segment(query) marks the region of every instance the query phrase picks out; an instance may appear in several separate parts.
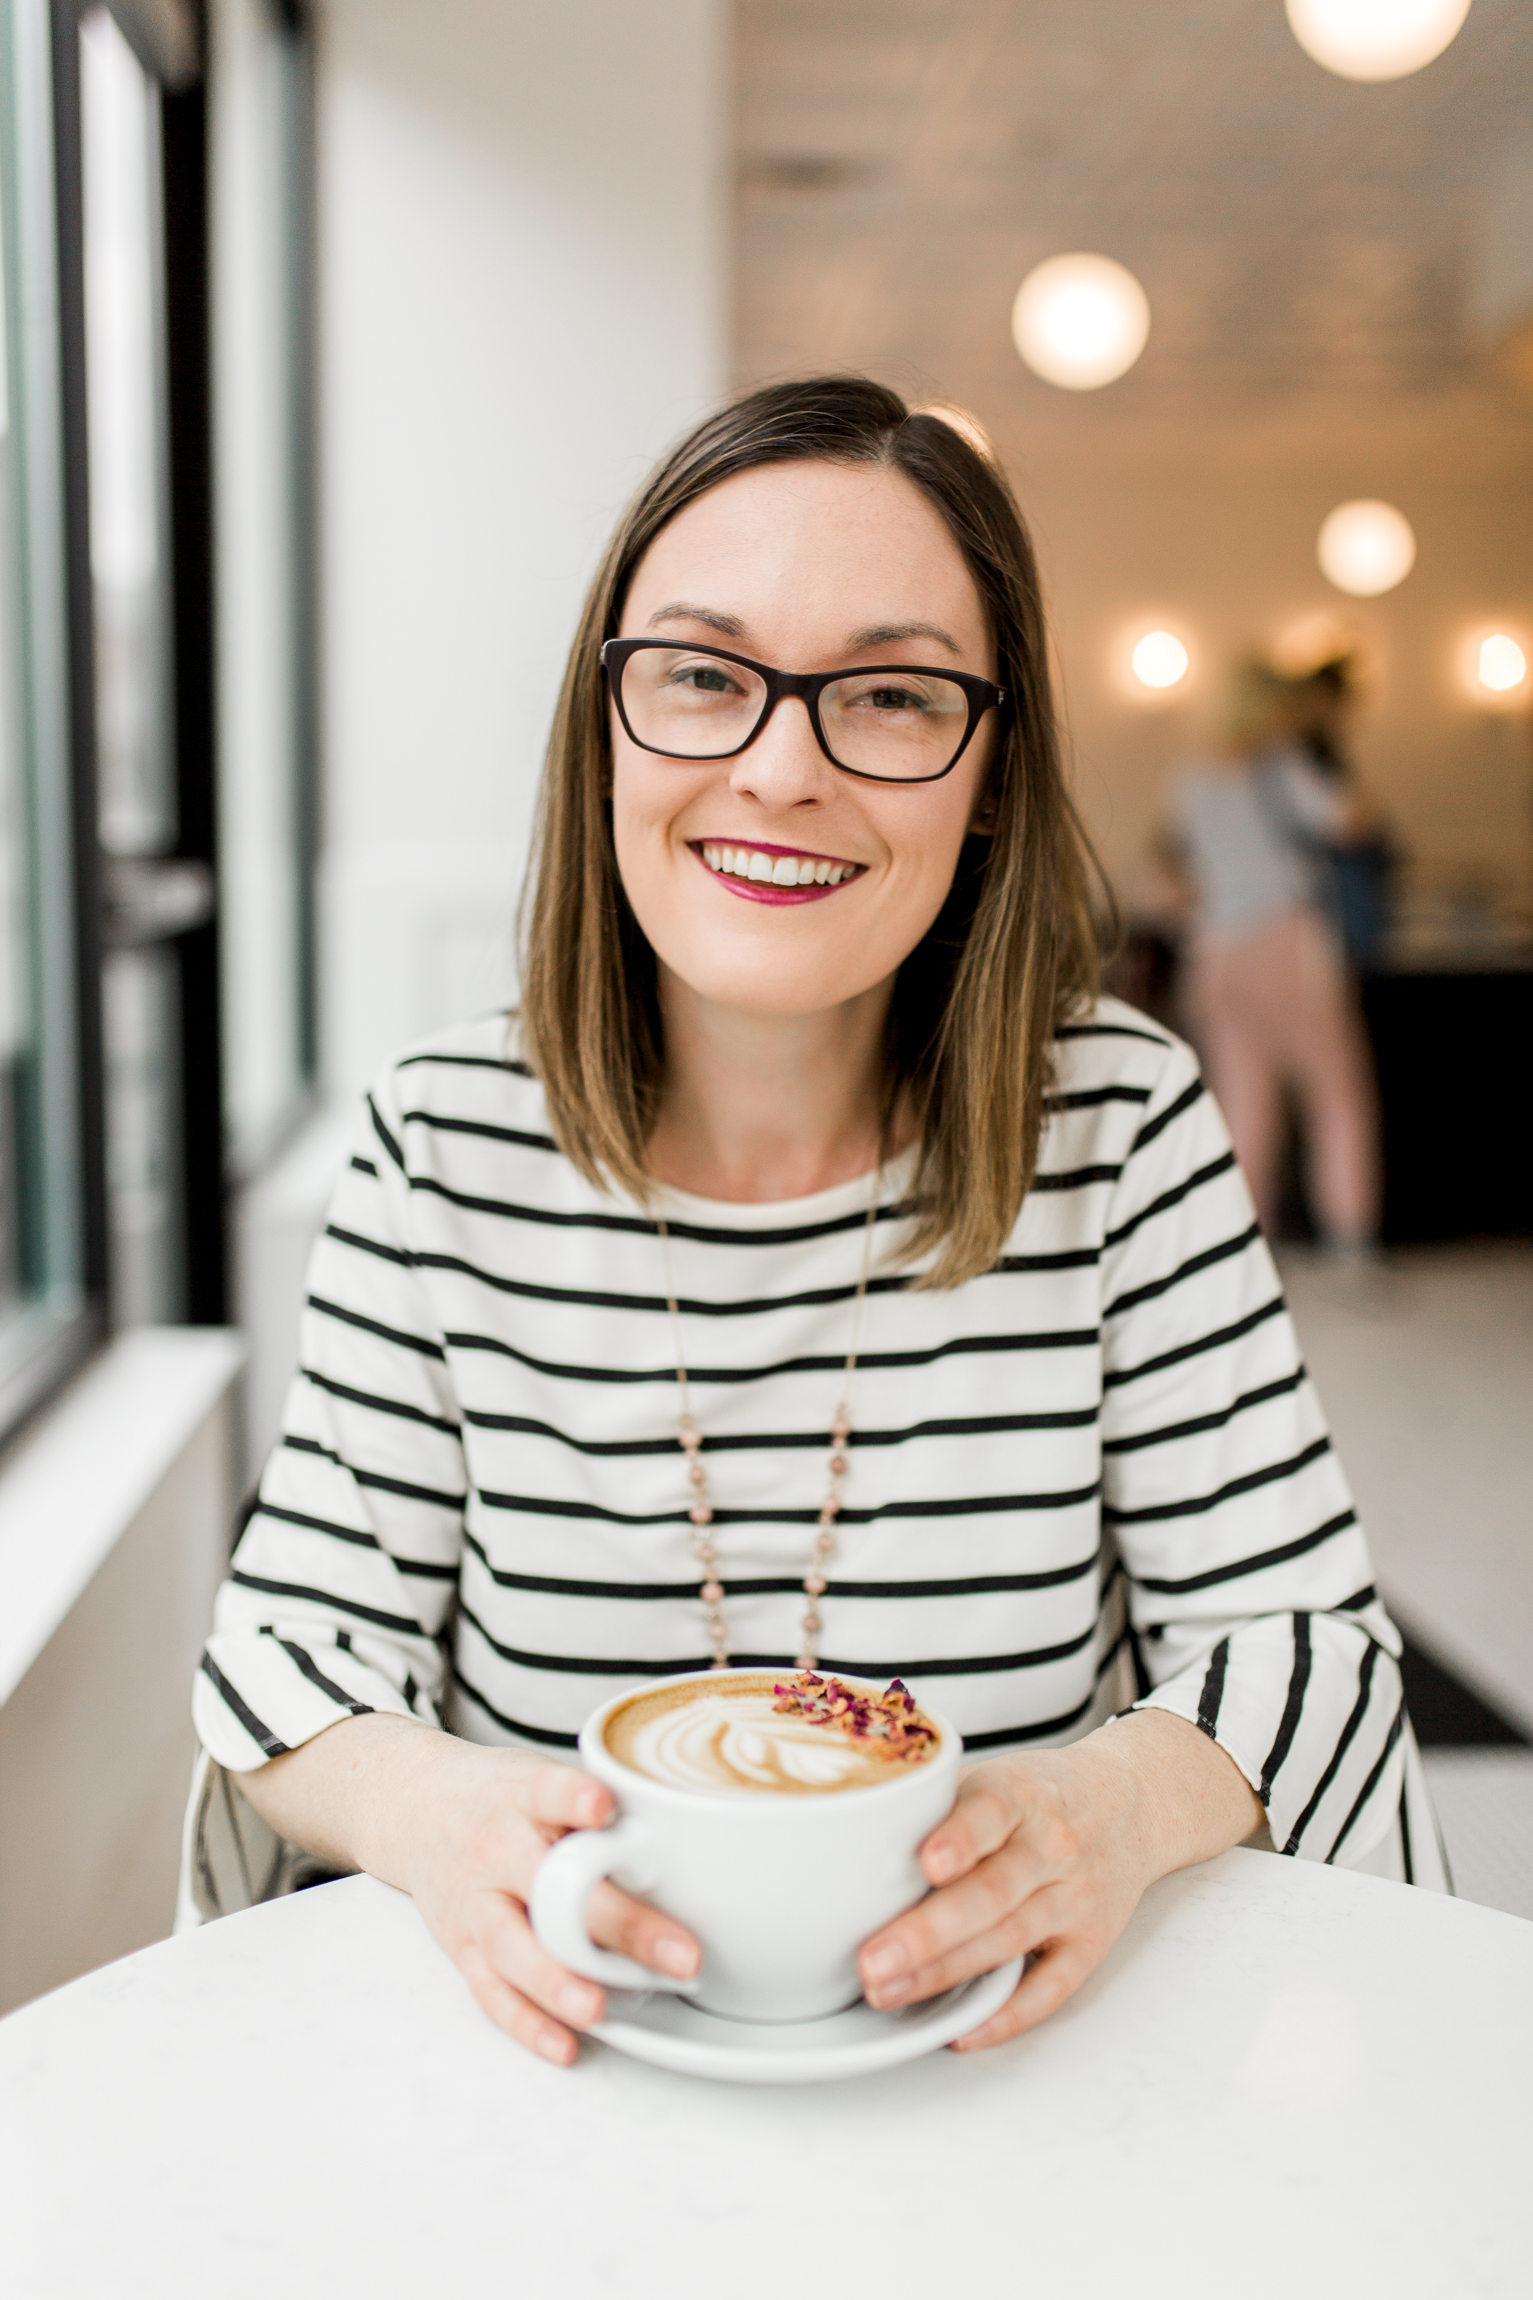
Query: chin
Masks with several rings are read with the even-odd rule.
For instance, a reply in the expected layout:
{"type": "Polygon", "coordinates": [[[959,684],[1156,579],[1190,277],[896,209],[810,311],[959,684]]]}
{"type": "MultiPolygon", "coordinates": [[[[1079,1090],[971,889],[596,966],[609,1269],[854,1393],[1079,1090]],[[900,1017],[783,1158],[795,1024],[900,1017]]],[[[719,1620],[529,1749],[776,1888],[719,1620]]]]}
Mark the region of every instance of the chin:
{"type": "Polygon", "coordinates": [[[700,1000],[745,1014],[784,1018],[821,1012],[862,994],[883,976],[869,967],[865,950],[838,963],[836,955],[820,951],[765,951],[756,944],[724,958],[717,950],[664,953],[666,967],[700,1000]]]}

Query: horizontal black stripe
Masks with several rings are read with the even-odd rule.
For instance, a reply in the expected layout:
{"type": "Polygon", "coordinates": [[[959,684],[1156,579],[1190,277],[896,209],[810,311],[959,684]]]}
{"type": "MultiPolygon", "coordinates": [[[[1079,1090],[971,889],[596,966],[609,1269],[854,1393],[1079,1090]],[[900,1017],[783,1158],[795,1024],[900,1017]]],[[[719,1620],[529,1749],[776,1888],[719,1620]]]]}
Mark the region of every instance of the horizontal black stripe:
{"type": "MultiPolygon", "coordinates": [[[[900,1428],[856,1428],[851,1441],[854,1450],[900,1445],[930,1437],[992,1435],[1091,1427],[1100,1417],[1099,1405],[1048,1412],[932,1419],[900,1428]]],[[[465,1422],[473,1427],[548,1439],[583,1455],[597,1457],[643,1457],[679,1453],[677,1437],[587,1440],[533,1418],[465,1409],[465,1422]]],[[[709,1455],[774,1450],[824,1450],[831,1434],[827,1428],[792,1432],[708,1433],[702,1450],[709,1455]]]]}
{"type": "MultiPolygon", "coordinates": [[[[428,1049],[400,1057],[393,1066],[396,1071],[423,1065],[446,1067],[485,1069],[517,1076],[530,1081],[535,1075],[524,1061],[510,1056],[500,1057],[441,1051],[428,1049]]],[[[511,1015],[507,1009],[508,1025],[511,1015]]]]}
{"type": "Polygon", "coordinates": [[[1260,1224],[1254,1220],[1248,1227],[1233,1237],[1220,1241],[1189,1258],[1168,1274],[1119,1295],[1104,1307],[1103,1317],[1118,1316],[1149,1301],[1163,1296],[1188,1279],[1240,1254],[1261,1236],[1260,1224]]]}
{"type": "Polygon", "coordinates": [[[1226,1565],[1222,1565],[1188,1577],[1168,1578],[1133,1575],[1138,1588],[1165,1594],[1185,1594],[1202,1590],[1260,1572],[1304,1554],[1356,1523],[1356,1511],[1349,1508],[1307,1533],[1289,1542],[1226,1565]]]}
{"type": "Polygon", "coordinates": [[[1239,1414],[1293,1392],[1306,1380],[1306,1370],[1302,1364],[1290,1374],[1241,1394],[1227,1406],[1215,1412],[1138,1434],[1103,1440],[1103,1455],[1121,1455],[1225,1427],[1239,1414]]]}
{"type": "Polygon", "coordinates": [[[1081,1721],[1090,1711],[1100,1696],[1101,1686],[1129,1639],[1129,1631],[1124,1627],[1099,1659],[1096,1666],[1092,1691],[1070,1711],[1054,1718],[964,1736],[965,1752],[1032,1742],[1066,1731],[1081,1721]]]}
{"type": "Polygon", "coordinates": [[[1145,1222],[1174,1207],[1211,1181],[1231,1171],[1237,1163],[1232,1149],[1197,1170],[1178,1184],[1164,1191],[1127,1221],[1106,1233],[1103,1241],[1104,1249],[1110,1249],[1123,1242],[1145,1222]]]}
{"type": "Polygon", "coordinates": [[[312,1367],[302,1366],[298,1370],[303,1378],[325,1393],[349,1403],[425,1426],[461,1440],[460,1425],[447,1418],[431,1414],[412,1404],[392,1399],[342,1383],[312,1367]]]}
{"type": "Polygon", "coordinates": [[[1042,1105],[1047,1113],[1062,1113],[1114,1103],[1144,1105],[1152,1098],[1150,1088],[1118,1084],[1110,1084],[1095,1088],[1072,1090],[1044,1096],[1042,1105]]]}
{"type": "Polygon", "coordinates": [[[1140,1040],[1169,1050],[1173,1042],[1169,1038],[1146,1030],[1118,1024],[1092,1023],[1061,1025],[1053,1033],[1055,1040],[1070,1040],[1107,1037],[1120,1037],[1140,1040]]]}
{"type": "MultiPolygon", "coordinates": [[[[993,1496],[951,1496],[932,1499],[900,1499],[865,1508],[842,1506],[837,1522],[844,1526],[861,1526],[892,1519],[937,1519],[967,1516],[1037,1512],[1078,1507],[1096,1499],[1100,1489],[1099,1479],[1087,1485],[1055,1492],[993,1496]]],[[[684,1502],[653,1512],[625,1512],[581,1499],[505,1493],[481,1488],[477,1497],[484,1507],[516,1513],[637,1527],[687,1523],[687,1509],[684,1502]]],[[[812,1527],[818,1520],[819,1502],[796,1507],[714,1508],[712,1523],[718,1527],[772,1524],[812,1527]]]]}
{"type": "Polygon", "coordinates": [[[1338,1601],[1330,1610],[1338,1612],[1360,1611],[1374,1604],[1377,1600],[1377,1588],[1370,1582],[1347,1598],[1338,1601]]]}
{"type": "Polygon", "coordinates": [[[306,1298],[307,1307],[320,1314],[332,1317],[355,1329],[437,1361],[445,1360],[444,1348],[435,1341],[400,1330],[318,1295],[310,1294],[306,1298]]]}
{"type": "Polygon", "coordinates": [[[1332,1450],[1329,1436],[1323,1434],[1290,1458],[1232,1478],[1213,1491],[1196,1497],[1126,1509],[1104,1506],[1103,1517],[1114,1524],[1156,1522],[1205,1513],[1238,1496],[1287,1479],[1332,1450]]]}
{"type": "Polygon", "coordinates": [[[303,1676],[327,1697],[356,1715],[375,1713],[371,1705],[357,1700],[347,1693],[321,1670],[311,1655],[297,1643],[280,1635],[269,1625],[263,1625],[261,1634],[268,1636],[284,1650],[303,1676]]]}
{"type": "Polygon", "coordinates": [[[237,1585],[265,1594],[288,1597],[312,1603],[323,1609],[334,1608],[378,1626],[417,1638],[425,1638],[428,1634],[415,1618],[396,1614],[343,1597],[332,1591],[272,1579],[250,1573],[236,1565],[231,1567],[230,1580],[237,1585]]]}
{"type": "MultiPolygon", "coordinates": [[[[889,1600],[956,1598],[1035,1591],[1065,1586],[1090,1576],[1101,1562],[1102,1552],[1095,1548],[1082,1559],[1054,1568],[1008,1574],[989,1574],[940,1579],[872,1581],[832,1577],[827,1582],[826,1598],[889,1600]]],[[[495,1585],[532,1594],[637,1602],[691,1600],[697,1597],[697,1578],[675,1583],[597,1580],[534,1575],[496,1566],[474,1533],[464,1530],[465,1548],[477,1558],[495,1585]]],[[[803,1575],[730,1577],[727,1586],[730,1597],[800,1594],[803,1575]]]]}
{"type": "MultiPolygon", "coordinates": [[[[667,1295],[562,1287],[492,1272],[459,1256],[421,1250],[409,1257],[413,1266],[464,1276],[501,1294],[579,1308],[593,1308],[663,1317],[668,1311],[667,1295]]],[[[721,1319],[768,1314],[804,1307],[833,1306],[854,1300],[860,1288],[856,1280],[845,1283],[764,1297],[723,1300],[677,1297],[678,1310],[688,1317],[721,1319]]],[[[870,1278],[864,1290],[870,1298],[909,1291],[911,1280],[904,1275],[870,1278]]]]}
{"type": "MultiPolygon", "coordinates": [[[[452,1664],[452,1673],[455,1684],[486,1716],[505,1730],[542,1746],[571,1750],[578,1748],[578,1734],[547,1729],[512,1718],[494,1706],[466,1676],[456,1659],[452,1664]]],[[[706,1667],[706,1657],[696,1665],[706,1667]]]]}
{"type": "Polygon", "coordinates": [[[1116,1387],[1161,1371],[1242,1338],[1270,1319],[1284,1314],[1286,1306],[1282,1296],[1278,1295],[1237,1321],[1130,1368],[1108,1368],[1103,1375],[1103,1389],[1116,1387]]]}
{"type": "Polygon", "coordinates": [[[360,1155],[354,1155],[350,1158],[349,1165],[352,1170],[365,1174],[371,1178],[378,1179],[378,1168],[372,1160],[360,1155]]]}
{"type": "Polygon", "coordinates": [[[373,1097],[370,1093],[366,1098],[366,1104],[371,1117],[374,1130],[393,1163],[402,1171],[406,1171],[404,1156],[400,1145],[384,1121],[373,1097]]]}
{"type": "MultiPolygon", "coordinates": [[[[1095,1618],[1077,1637],[1049,1646],[1010,1654],[951,1657],[934,1660],[852,1660],[823,1655],[817,1666],[824,1672],[878,1678],[962,1677],[1034,1669],[1069,1659],[1091,1643],[1099,1631],[1095,1618]]],[[[507,1645],[496,1638],[461,1598],[457,1612],[503,1662],[532,1671],[557,1674],[631,1677],[667,1676],[691,1667],[706,1668],[706,1657],[694,1662],[644,1657],[574,1656],[531,1651],[507,1645]]],[[[731,1655],[733,1667],[768,1668],[791,1666],[791,1656],[740,1652],[731,1655]]]]}
{"type": "Polygon", "coordinates": [[[1030,1193],[1053,1193],[1068,1192],[1100,1183],[1116,1183],[1122,1172],[1121,1164],[1096,1164],[1068,1170],[1035,1173],[1030,1186],[1030,1193]]]}
{"type": "MultiPolygon", "coordinates": [[[[926,1350],[859,1352],[858,1366],[861,1371],[930,1365],[952,1356],[1093,1347],[1098,1339],[1095,1328],[1047,1333],[957,1337],[926,1350]]],[[[570,1364],[541,1360],[494,1336],[451,1332],[445,1336],[449,1349],[505,1356],[541,1375],[608,1385],[651,1383],[676,1384],[674,1363],[644,1369],[570,1364]]],[[[815,1354],[764,1365],[740,1367],[688,1367],[692,1383],[742,1384],[793,1373],[840,1374],[846,1366],[844,1356],[815,1354]]]]}
{"type": "MultiPolygon", "coordinates": [[[[459,1191],[433,1176],[410,1175],[411,1189],[436,1196],[464,1210],[561,1229],[589,1230],[653,1237],[655,1222],[648,1216],[631,1216],[592,1211],[582,1213],[546,1208],[459,1191]]],[[[706,1244],[747,1247],[771,1247],[806,1242],[862,1229],[868,1220],[865,1209],[817,1223],[777,1228],[723,1228],[691,1224],[666,1216],[670,1236],[706,1244]]],[[[904,1201],[878,1207],[876,1223],[905,1221],[915,1209],[904,1201]]]]}
{"type": "Polygon", "coordinates": [[[278,1443],[281,1448],[321,1458],[341,1469],[360,1487],[386,1492],[405,1499],[415,1500],[427,1505],[459,1511],[465,1503],[468,1495],[420,1485],[379,1473],[366,1471],[347,1461],[337,1452],[316,1440],[285,1433],[278,1443]]]}
{"type": "Polygon", "coordinates": [[[1202,1098],[1205,1092],[1204,1082],[1198,1077],[1161,1112],[1145,1122],[1136,1135],[1129,1153],[1130,1158],[1154,1141],[1169,1126],[1202,1098]]]}
{"type": "Polygon", "coordinates": [[[325,1228],[325,1234],[328,1238],[406,1269],[413,1267],[413,1258],[406,1250],[366,1237],[330,1221],[325,1228]]]}
{"type": "Polygon", "coordinates": [[[521,1147],[557,1154],[558,1146],[550,1135],[516,1129],[491,1122],[441,1114],[417,1108],[400,1112],[402,1125],[420,1124],[436,1130],[491,1139],[521,1147]]]}
{"type": "Polygon", "coordinates": [[[249,1523],[262,1516],[307,1530],[313,1530],[342,1541],[382,1553],[375,1533],[371,1529],[349,1527],[334,1521],[279,1505],[258,1495],[249,1523]]]}
{"type": "Polygon", "coordinates": [[[209,1653],[204,1650],[199,1668],[244,1729],[269,1758],[288,1753],[288,1745],[266,1726],[245,1701],[237,1689],[224,1675],[209,1653]]]}

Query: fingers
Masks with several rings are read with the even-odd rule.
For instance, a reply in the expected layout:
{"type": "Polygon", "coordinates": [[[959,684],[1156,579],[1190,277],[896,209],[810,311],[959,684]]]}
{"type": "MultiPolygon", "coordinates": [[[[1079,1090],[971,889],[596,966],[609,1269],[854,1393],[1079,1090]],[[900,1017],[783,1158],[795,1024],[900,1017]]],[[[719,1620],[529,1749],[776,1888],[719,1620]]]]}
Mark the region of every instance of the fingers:
{"type": "Polygon", "coordinates": [[[1100,1960],[1100,1953],[1081,1941],[1049,1942],[1036,1957],[1006,2004],[984,2024],[955,2041],[951,2049],[960,2053],[987,2049],[1036,2027],[1052,2015],[1078,1989],[1100,1960]]]}
{"type": "Polygon", "coordinates": [[[1022,1817],[1022,1799],[1018,1784],[1006,1774],[990,1768],[978,1768],[963,1779],[952,1812],[925,1841],[920,1854],[922,1868],[933,1886],[950,1883],[1000,1848],[1015,1831],[1022,1817]]]}
{"type": "Polygon", "coordinates": [[[593,1941],[624,1953],[654,1972],[677,1978],[691,1978],[701,1967],[701,1951],[695,1939],[671,1917],[609,1883],[601,1883],[594,1889],[587,1907],[587,1926],[593,1941]]]}
{"type": "Polygon", "coordinates": [[[1050,1928],[1034,1911],[1030,1933],[1022,1913],[1045,1880],[1039,1859],[1022,1843],[1011,1842],[957,1882],[934,1893],[865,1943],[859,1957],[859,1971],[871,2003],[884,2007],[912,2000],[917,1991],[903,1985],[924,1968],[938,1966],[954,1951],[1012,1924],[1006,1957],[1045,1938],[1050,1928]],[[890,1993],[903,1986],[902,1995],[890,1993]]]}
{"type": "Polygon", "coordinates": [[[538,1764],[528,1767],[522,1777],[525,1813],[533,1822],[561,1829],[604,1826],[612,1817],[616,1807],[611,1793],[601,1782],[574,1767],[560,1764],[538,1764]]]}
{"type": "Polygon", "coordinates": [[[865,1976],[865,1990],[875,2009],[890,2010],[924,2000],[1039,1947],[1060,1932],[1064,1913],[1058,1893],[1046,1888],[1001,1911],[989,1925],[967,1927],[929,1956],[911,1955],[906,1964],[865,1976]]]}
{"type": "Polygon", "coordinates": [[[522,2047],[532,2051],[559,2067],[572,2064],[578,2046],[574,2035],[509,1985],[487,1962],[477,1948],[471,1947],[460,1956],[459,1966],[477,2003],[490,2019],[522,2047]]]}
{"type": "Polygon", "coordinates": [[[561,1966],[541,1947],[521,1904],[503,1893],[493,1897],[498,1906],[482,1909],[472,1935],[457,1959],[473,1987],[473,1969],[481,1968],[525,2001],[530,2018],[524,2023],[533,2037],[543,2036],[561,2021],[576,2029],[590,2028],[605,2015],[605,1996],[598,1984],[561,1966]],[[554,2015],[553,2023],[541,2022],[540,2014],[554,2015]]]}

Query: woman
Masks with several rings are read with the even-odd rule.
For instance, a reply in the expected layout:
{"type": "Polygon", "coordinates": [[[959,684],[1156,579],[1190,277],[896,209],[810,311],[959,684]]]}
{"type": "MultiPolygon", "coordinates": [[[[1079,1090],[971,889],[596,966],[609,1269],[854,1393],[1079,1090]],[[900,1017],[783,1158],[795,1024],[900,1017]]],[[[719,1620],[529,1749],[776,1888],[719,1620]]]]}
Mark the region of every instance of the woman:
{"type": "Polygon", "coordinates": [[[1343,787],[1323,777],[1290,738],[1295,699],[1286,682],[1258,662],[1239,666],[1227,695],[1219,755],[1182,776],[1173,800],[1172,838],[1189,878],[1194,921],[1186,995],[1188,1017],[1265,1230],[1276,1226],[1286,1091],[1299,1102],[1309,1199],[1323,1243],[1342,1264],[1367,1265],[1377,1238],[1380,1191],[1378,1132],[1370,1059],[1353,985],[1327,909],[1330,850],[1364,834],[1362,813],[1343,787]]]}
{"type": "MultiPolygon", "coordinates": [[[[721,1659],[904,1674],[956,1719],[980,1759],[923,1855],[935,1892],[863,1950],[872,2001],[901,2006],[1029,1948],[1038,1954],[1007,2009],[966,2041],[989,2045],[1045,2017],[1099,1963],[1153,1877],[1247,1839],[1399,1873],[1406,1802],[1397,1645],[1222,1128],[1185,1049],[1122,1006],[1095,1005],[1081,851],[1059,774],[1035,570],[1001,477],[953,431],[869,382],[836,378],[763,389],[701,425],[654,474],[621,524],[586,604],[549,749],[520,1017],[474,1023],[404,1057],[377,1085],[314,1263],[302,1372],[219,1608],[195,1701],[202,1743],[277,1831],[326,1860],[402,1886],[493,2020],[556,2063],[603,2011],[602,1991],[544,1956],[524,1912],[538,1857],[559,1832],[609,1816],[607,1793],[566,1760],[583,1717],[620,1684],[721,1659]]],[[[668,1974],[695,1969],[697,1944],[662,1914],[609,1889],[591,1908],[596,1935],[668,1974]]]]}

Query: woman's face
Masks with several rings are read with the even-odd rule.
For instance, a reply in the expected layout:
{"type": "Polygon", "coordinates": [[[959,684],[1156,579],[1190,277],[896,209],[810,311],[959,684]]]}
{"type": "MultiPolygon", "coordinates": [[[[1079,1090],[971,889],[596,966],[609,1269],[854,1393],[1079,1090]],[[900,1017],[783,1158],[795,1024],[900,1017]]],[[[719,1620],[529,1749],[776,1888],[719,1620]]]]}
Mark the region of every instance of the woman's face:
{"type": "MultiPolygon", "coordinates": [[[[758,739],[736,759],[684,764],[637,748],[612,710],[614,830],[619,871],[637,919],[663,966],[702,999],[758,1015],[810,1015],[856,997],[891,977],[936,918],[953,880],[963,839],[977,812],[995,739],[996,713],[988,712],[956,767],[941,781],[904,785],[861,781],[836,769],[819,748],[802,700],[781,701],[758,739]],[[812,899],[770,900],[776,889],[716,866],[721,850],[745,848],[777,865],[785,857],[824,861],[846,874],[812,899]]],[[[993,646],[978,591],[940,514],[905,476],[881,467],[808,462],[749,471],[722,483],[682,511],[656,539],[635,571],[619,634],[722,647],[788,672],[910,662],[995,677],[993,646]]]]}

